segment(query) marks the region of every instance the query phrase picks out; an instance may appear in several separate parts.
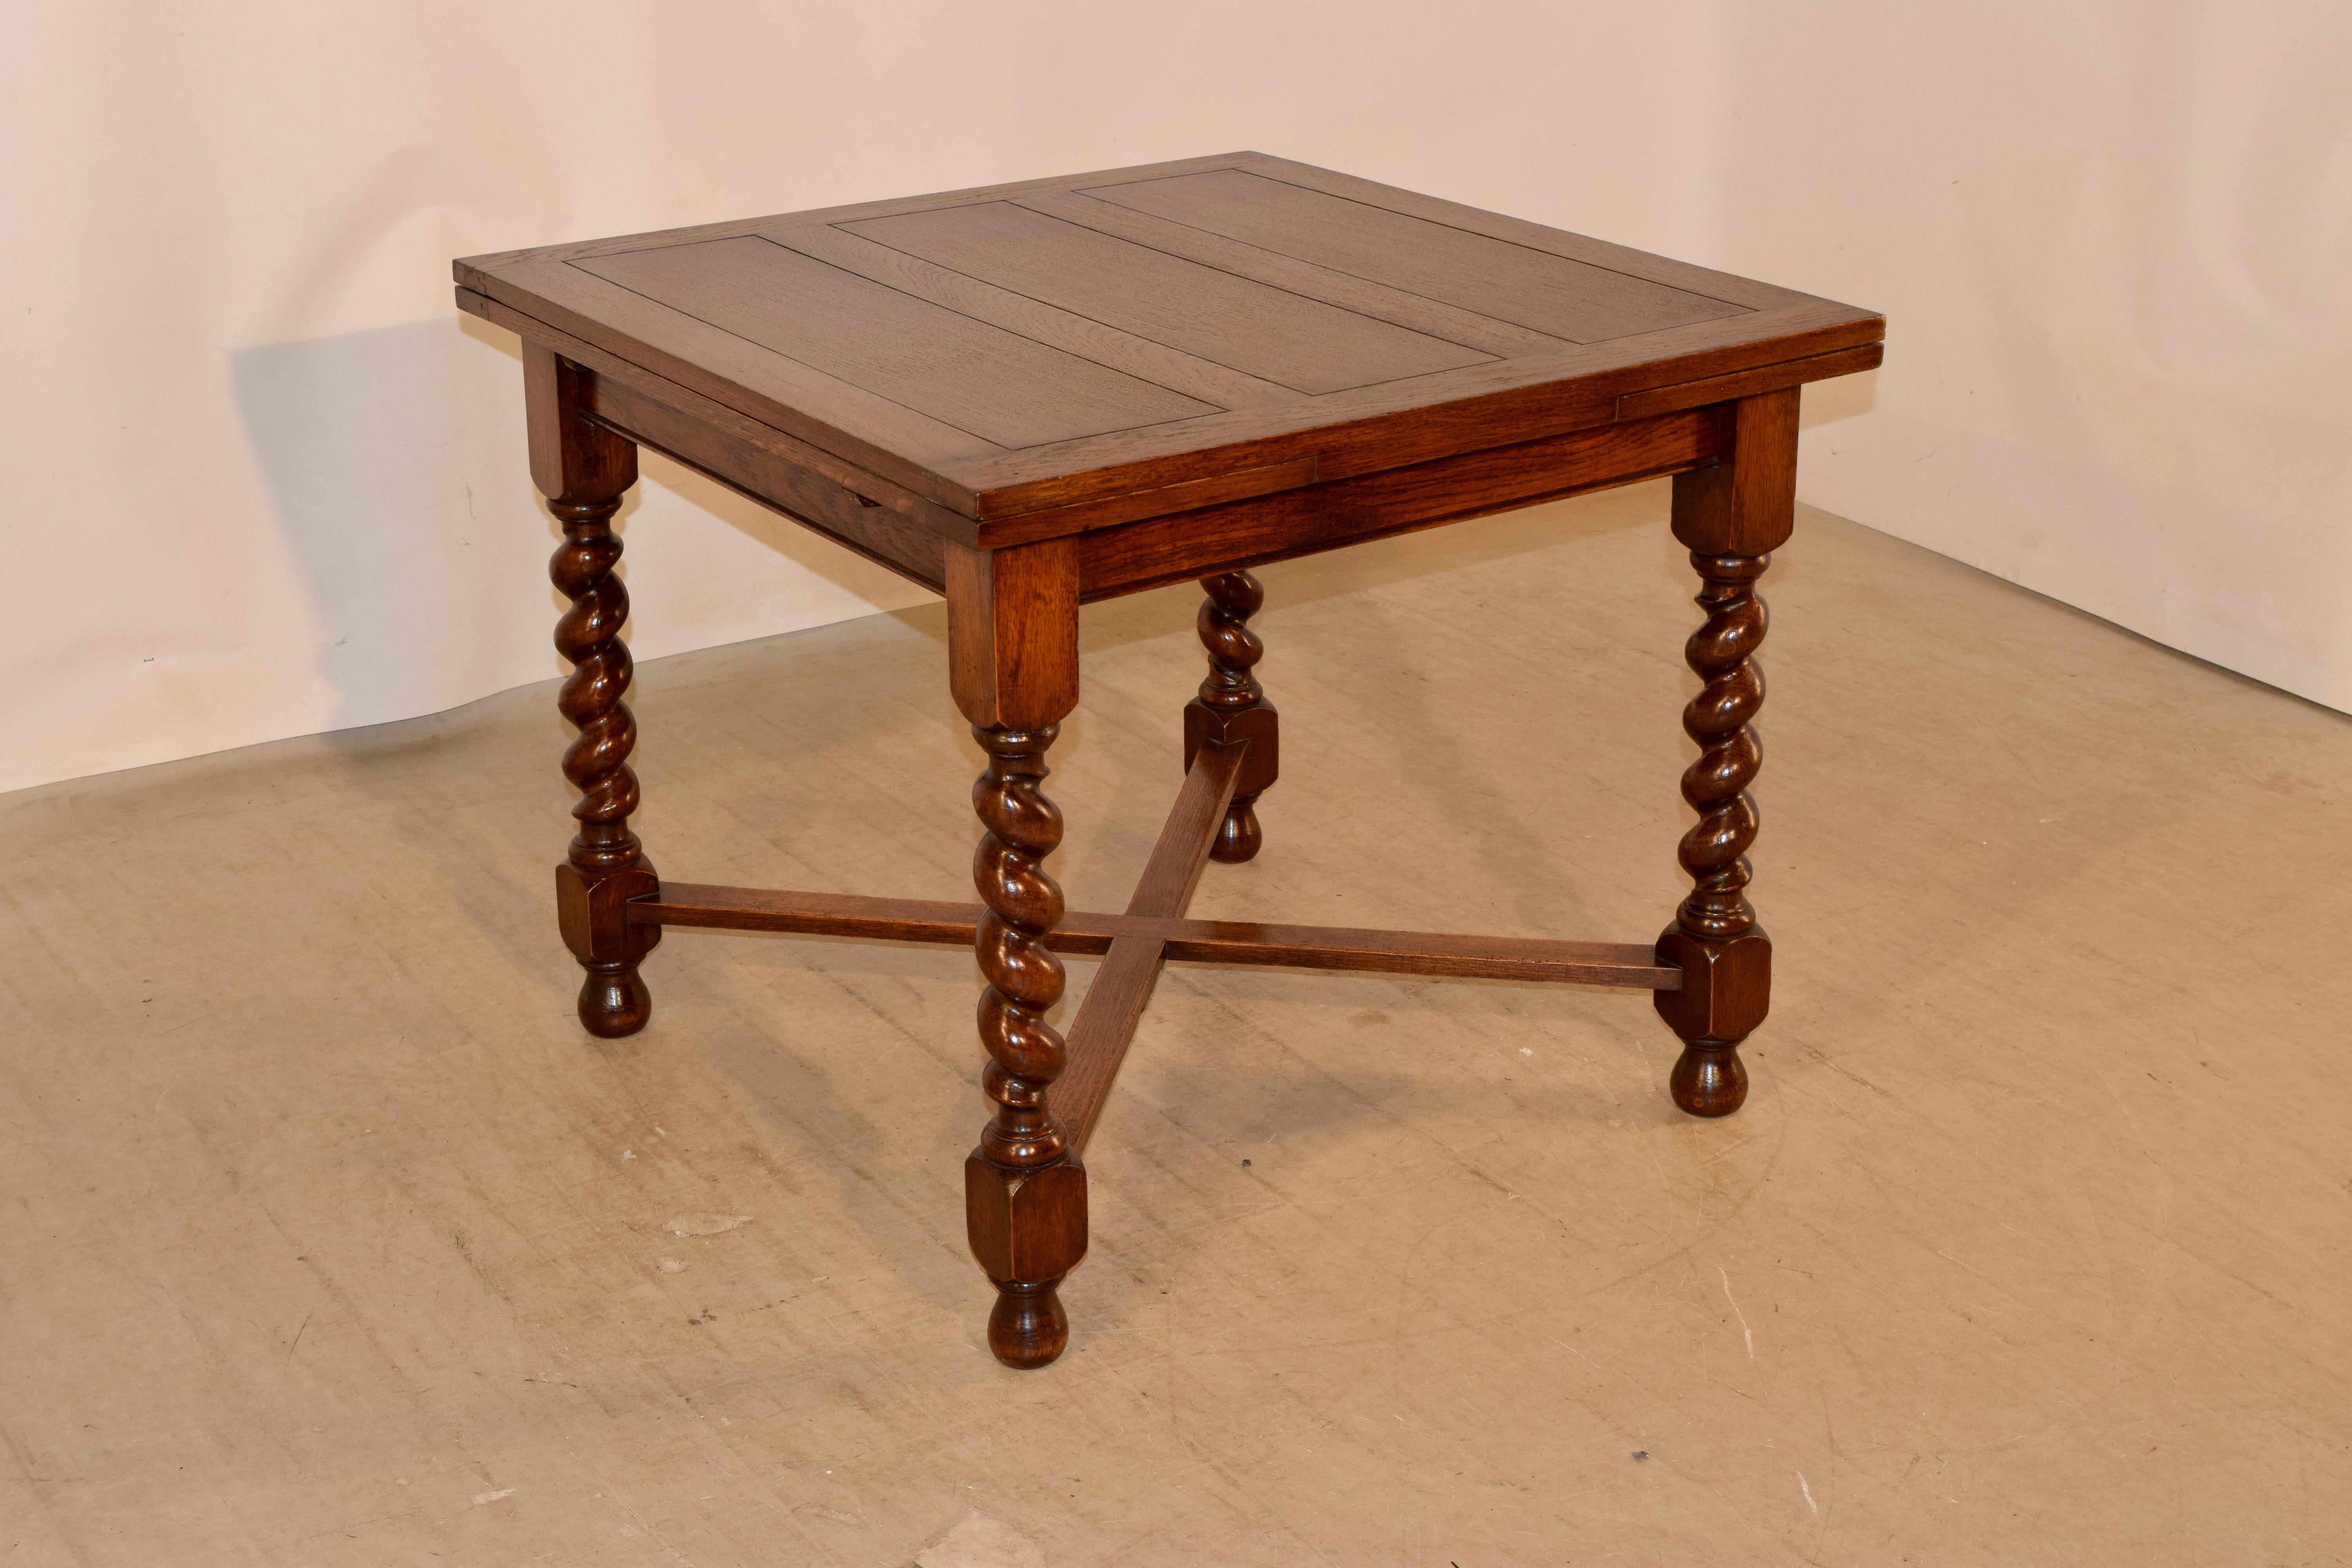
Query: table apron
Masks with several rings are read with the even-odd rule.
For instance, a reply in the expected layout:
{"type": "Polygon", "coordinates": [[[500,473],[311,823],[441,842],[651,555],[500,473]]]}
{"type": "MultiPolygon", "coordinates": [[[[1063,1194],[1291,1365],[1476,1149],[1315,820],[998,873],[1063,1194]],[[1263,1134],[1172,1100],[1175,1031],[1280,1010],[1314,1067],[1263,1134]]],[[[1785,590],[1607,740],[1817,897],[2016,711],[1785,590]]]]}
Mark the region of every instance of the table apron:
{"type": "Polygon", "coordinates": [[[1597,426],[1089,531],[1078,538],[1080,597],[1089,601],[1310,553],[1709,466],[1730,447],[1727,405],[1680,410],[1641,420],[1597,426]]]}
{"type": "Polygon", "coordinates": [[[621,434],[937,593],[944,593],[946,539],[937,531],[715,422],[679,411],[613,377],[598,376],[594,381],[590,409],[596,420],[621,434]]]}

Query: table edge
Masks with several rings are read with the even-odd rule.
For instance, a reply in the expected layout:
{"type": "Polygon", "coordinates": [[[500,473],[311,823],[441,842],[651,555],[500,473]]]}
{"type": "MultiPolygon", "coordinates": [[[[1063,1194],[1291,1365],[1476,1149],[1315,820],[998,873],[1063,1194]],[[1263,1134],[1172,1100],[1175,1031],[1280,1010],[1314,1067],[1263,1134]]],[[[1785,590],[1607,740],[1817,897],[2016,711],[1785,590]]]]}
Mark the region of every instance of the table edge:
{"type": "Polygon", "coordinates": [[[715,404],[772,435],[782,452],[848,489],[878,500],[957,544],[1002,549],[1338,479],[1807,384],[1874,368],[1883,360],[1884,316],[1822,300],[1829,316],[1800,331],[1661,358],[1645,359],[1451,400],[1300,426],[1294,429],[992,486],[984,481],[992,459],[933,467],[887,453],[803,415],[782,426],[765,400],[727,382],[698,390],[633,359],[621,348],[545,320],[504,296],[471,287],[460,275],[458,310],[564,353],[570,344],[610,362],[589,368],[624,376],[666,402],[715,404]]]}

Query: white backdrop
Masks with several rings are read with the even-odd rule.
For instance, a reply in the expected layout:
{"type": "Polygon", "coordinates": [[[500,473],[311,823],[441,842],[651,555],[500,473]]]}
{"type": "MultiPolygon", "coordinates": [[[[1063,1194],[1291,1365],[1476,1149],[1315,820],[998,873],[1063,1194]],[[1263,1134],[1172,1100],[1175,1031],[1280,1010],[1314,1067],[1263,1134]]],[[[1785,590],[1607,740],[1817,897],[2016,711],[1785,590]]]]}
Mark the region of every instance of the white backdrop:
{"type": "MultiPolygon", "coordinates": [[[[1805,498],[2040,589],[2167,643],[2344,710],[2352,699],[2352,9],[2335,0],[2221,4],[1699,0],[1645,7],[1561,0],[987,4],[933,0],[643,5],[430,0],[57,5],[5,0],[0,156],[9,596],[0,789],[432,710],[558,672],[543,563],[552,535],[525,478],[513,341],[454,316],[446,263],[461,254],[1245,147],[1327,164],[1886,310],[1888,367],[1809,396],[1805,498]]],[[[627,525],[641,655],[753,637],[912,602],[920,592],[658,461],[627,525]]]]}

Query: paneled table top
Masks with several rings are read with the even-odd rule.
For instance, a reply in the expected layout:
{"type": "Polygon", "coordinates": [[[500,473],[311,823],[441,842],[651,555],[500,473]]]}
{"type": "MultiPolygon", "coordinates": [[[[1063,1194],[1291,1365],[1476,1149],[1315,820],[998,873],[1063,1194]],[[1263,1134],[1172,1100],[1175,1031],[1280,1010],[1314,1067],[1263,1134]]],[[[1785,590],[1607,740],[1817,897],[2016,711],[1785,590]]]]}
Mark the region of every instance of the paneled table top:
{"type": "MultiPolygon", "coordinates": [[[[1874,363],[1885,324],[1876,313],[1279,158],[1247,153],[473,258],[457,263],[460,304],[608,373],[625,367],[722,407],[784,438],[787,458],[829,460],[830,477],[945,539],[991,548],[1295,488],[1844,374],[1874,363]]],[[[907,551],[852,538],[852,544],[889,559],[907,551]]]]}

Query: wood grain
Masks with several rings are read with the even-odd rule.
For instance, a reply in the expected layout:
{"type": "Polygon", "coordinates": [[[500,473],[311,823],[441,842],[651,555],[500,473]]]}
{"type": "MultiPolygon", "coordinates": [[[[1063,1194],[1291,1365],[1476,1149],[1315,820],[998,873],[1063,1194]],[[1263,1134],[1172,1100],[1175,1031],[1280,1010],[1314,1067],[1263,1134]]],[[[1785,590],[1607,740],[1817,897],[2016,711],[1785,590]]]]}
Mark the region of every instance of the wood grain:
{"type": "Polygon", "coordinates": [[[1138,491],[1061,508],[1016,514],[984,525],[989,542],[1000,546],[1069,535],[1149,518],[1170,517],[1224,502],[1278,493],[1314,485],[1321,479],[1318,458],[1309,455],[1258,468],[1237,469],[1150,490],[1138,491]]]}
{"type": "MultiPolygon", "coordinates": [[[[857,937],[866,940],[970,944],[982,907],[971,903],[665,881],[657,895],[633,901],[626,915],[633,923],[857,937]]],[[[1100,951],[1108,946],[1112,933],[1098,932],[1100,945],[1091,949],[1066,945],[1077,928],[1067,924],[1056,933],[1065,951],[1100,951]]]]}
{"type": "Polygon", "coordinates": [[[1657,960],[1653,946],[1235,921],[1187,921],[1167,924],[1167,957],[1173,960],[1463,978],[1484,978],[1671,991],[1682,986],[1682,971],[1657,960]]]}
{"type": "Polygon", "coordinates": [[[1388,286],[1092,196],[1076,190],[1042,190],[1007,199],[1013,205],[1230,272],[1504,359],[1567,347],[1567,341],[1388,286]]]}
{"type": "Polygon", "coordinates": [[[1697,816],[1678,844],[1677,858],[1693,885],[1657,946],[1659,960],[1685,969],[1687,983],[1678,994],[1655,998],[1656,1010],[1685,1042],[1668,1085],[1678,1106],[1694,1116],[1718,1117],[1736,1111],[1744,1101],[1748,1079],[1738,1047],[1769,1011],[1771,948],[1746,896],[1753,871],[1747,854],[1758,832],[1759,817],[1748,790],[1762,764],[1761,744],[1751,724],[1765,700],[1765,682],[1756,657],[1769,626],[1767,606],[1756,590],[1774,550],[1792,532],[1800,395],[1793,389],[1751,396],[1731,406],[1734,448],[1716,468],[1676,478],[1672,524],[1704,586],[1696,600],[1706,618],[1686,641],[1685,658],[1703,685],[1683,711],[1683,726],[1701,752],[1682,775],[1681,794],[1697,816]]]}
{"type": "Polygon", "coordinates": [[[1593,342],[1744,313],[1747,307],[1349,196],[1318,190],[1256,172],[1221,170],[1078,188],[1087,195],[1575,342],[1593,342]]]}
{"type": "Polygon", "coordinates": [[[950,268],[836,226],[816,225],[770,233],[776,243],[898,289],[1168,388],[1215,407],[1233,409],[1292,400],[1297,389],[1266,381],[1041,300],[950,268]]]}
{"type": "Polygon", "coordinates": [[[1146,867],[1132,893],[1126,913],[1137,917],[1171,918],[1182,914],[1204,868],[1207,854],[1247,759],[1248,745],[1244,743],[1202,748],[1187,773],[1146,867]]]}
{"type": "Polygon", "coordinates": [[[1279,716],[1254,670],[1265,653],[1262,637],[1247,624],[1265,605],[1264,585],[1247,571],[1229,571],[1202,578],[1204,597],[1196,614],[1195,627],[1208,662],[1208,671],[1183,711],[1184,756],[1188,771],[1208,746],[1246,746],[1244,765],[1237,774],[1224,820],[1209,851],[1212,859],[1238,865],[1255,858],[1263,845],[1263,831],[1255,812],[1255,802],[1279,777],[1279,716]]]}
{"type": "MultiPolygon", "coordinates": [[[[696,420],[893,511],[945,539],[969,544],[976,541],[976,526],[971,515],[943,506],[871,468],[860,467],[659,374],[484,296],[459,289],[460,309],[521,336],[527,345],[543,346],[596,373],[587,393],[590,411],[615,385],[624,386],[646,399],[696,420]]],[[[729,473],[716,476],[743,490],[758,490],[751,476],[729,473]]]]}
{"type": "Polygon", "coordinates": [[[636,481],[636,449],[596,427],[585,414],[596,381],[592,370],[565,359],[548,344],[526,344],[523,357],[528,461],[534,484],[548,500],[617,498],[636,481]]]}
{"type": "MultiPolygon", "coordinates": [[[[1067,1035],[1068,1061],[1056,1089],[1055,1106],[1073,1149],[1082,1155],[1098,1121],[1161,967],[1166,939],[1154,931],[1118,936],[1097,973],[1067,1035]]],[[[1192,766],[1128,906],[1129,916],[1168,918],[1182,915],[1223,824],[1248,746],[1203,748],[1192,766]]]]}
{"type": "Polygon", "coordinates": [[[1215,412],[1213,405],[801,254],[761,237],[743,237],[588,258],[570,265],[636,292],[657,304],[996,446],[1018,449],[1215,412]]]}
{"type": "Polygon", "coordinates": [[[1707,469],[1687,473],[1675,485],[1671,528],[1675,538],[1695,553],[1710,556],[1764,556],[1785,542],[1793,529],[1801,393],[1794,387],[1744,398],[1730,406],[1727,460],[1707,469]]]}
{"type": "Polygon", "coordinates": [[[1317,166],[1253,152],[1207,161],[1207,167],[1126,171],[1128,180],[1231,168],[1252,171],[1285,182],[1413,216],[1759,310],[1781,308],[1814,298],[1798,291],[1506,215],[1317,166]]]}
{"type": "Polygon", "coordinates": [[[1806,359],[1622,395],[1616,399],[1615,419],[1624,421],[1643,418],[1664,413],[1730,401],[1789,388],[1794,384],[1876,369],[1883,361],[1883,344],[1874,342],[1806,359]]]}
{"type": "MultiPolygon", "coordinates": [[[[1074,177],[1065,174],[917,195],[907,195],[594,239],[539,246],[461,258],[457,267],[485,272],[527,258],[566,260],[661,245],[729,237],[815,223],[835,223],[895,213],[1017,197],[1035,191],[1066,188],[1074,177]]],[[[1246,165],[1265,156],[1243,151],[1093,173],[1082,177],[1093,180],[1153,176],[1171,173],[1246,165]]],[[[457,279],[461,285],[475,287],[462,273],[457,279]]]]}
{"type": "Polygon", "coordinates": [[[976,727],[1036,728],[1055,723],[1076,706],[1079,687],[1077,644],[1078,577],[1075,545],[1065,538],[1006,550],[984,552],[950,546],[946,563],[950,689],[964,716],[976,727]]]}
{"type": "Polygon", "coordinates": [[[599,422],[806,526],[937,593],[944,593],[947,540],[936,531],[779,454],[762,428],[729,410],[713,408],[698,416],[654,398],[625,383],[604,381],[592,395],[591,408],[599,422]]]}
{"type": "Polygon", "coordinates": [[[1493,355],[1011,204],[994,203],[865,220],[847,230],[958,271],[1298,392],[1319,394],[1483,363],[1493,355]]]}
{"type": "Polygon", "coordinates": [[[1872,312],[1263,154],[1241,153],[461,260],[462,302],[487,300],[668,381],[978,524],[964,542],[995,547],[1202,505],[1182,488],[1296,467],[1321,482],[1782,388],[1864,365],[1885,326],[1872,312]],[[1034,513],[999,537],[988,528],[1034,513]]]}
{"type": "Polygon", "coordinates": [[[621,633],[629,616],[629,595],[617,570],[624,546],[610,524],[637,472],[635,447],[584,413],[593,374],[535,343],[524,352],[526,417],[532,474],[565,536],[550,562],[550,578],[569,603],[554,631],[556,651],[572,667],[559,692],[557,708],[577,732],[563,752],[562,773],[580,793],[572,813],[579,826],[555,875],[558,929],[584,972],[575,1010],[584,1028],[601,1037],[621,1037],[642,1030],[651,1016],[651,997],[638,967],[659,936],[626,921],[625,901],[658,888],[656,876],[628,821],[639,803],[639,783],[629,763],[636,739],[635,721],[625,700],[634,665],[621,633]]]}
{"type": "Polygon", "coordinates": [[[1233,570],[1705,465],[1726,446],[1724,416],[1712,409],[1699,409],[1449,458],[1082,534],[1075,542],[1082,598],[1099,599],[1218,572],[1233,570]]]}
{"type": "Polygon", "coordinates": [[[1166,486],[1234,468],[1256,467],[1313,454],[1326,477],[1338,477],[1611,422],[1620,395],[1739,371],[1790,364],[1787,386],[1805,380],[1804,363],[1834,350],[1879,342],[1884,321],[1847,307],[1817,302],[1750,314],[1279,405],[1226,413],[1034,448],[949,460],[941,468],[974,497],[982,520],[1166,486]]]}
{"type": "MultiPolygon", "coordinates": [[[[1682,970],[1658,961],[1651,945],[1244,921],[1157,918],[1069,910],[1045,939],[1057,953],[1105,954],[1122,937],[1153,937],[1164,942],[1169,961],[1413,974],[1434,978],[1484,978],[1671,991],[1683,988],[1682,970]]],[[[703,929],[772,931],[963,946],[971,943],[982,906],[963,903],[663,882],[659,893],[629,903],[631,922],[703,929]]]]}
{"type": "Polygon", "coordinates": [[[968,1233],[973,1253],[999,1291],[987,1332],[992,1353],[1010,1366],[1033,1369],[1055,1360],[1067,1342],[1067,1322],[1055,1294],[1059,1281],[1087,1249],[1085,1175],[1047,1095],[1066,1066],[1064,1043],[1046,1017],[1064,992],[1064,966],[1043,943],[1064,912],[1061,890],[1042,864],[1063,837],[1062,816],[1043,792],[1046,752],[1058,729],[1049,722],[1034,727],[972,726],[990,761],[972,790],[972,806],[984,830],[973,860],[973,881],[986,906],[974,932],[974,953],[984,984],[977,1013],[978,1036],[990,1058],[980,1083],[992,1112],[966,1163],[968,1233]]]}
{"type": "Polygon", "coordinates": [[[1002,451],[996,444],[818,371],[573,266],[524,261],[498,275],[483,275],[484,292],[534,320],[600,347],[861,467],[881,473],[956,510],[971,511],[973,493],[938,472],[950,461],[1002,451]]]}

